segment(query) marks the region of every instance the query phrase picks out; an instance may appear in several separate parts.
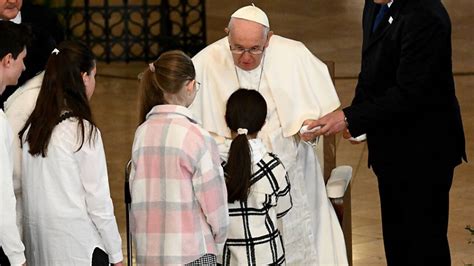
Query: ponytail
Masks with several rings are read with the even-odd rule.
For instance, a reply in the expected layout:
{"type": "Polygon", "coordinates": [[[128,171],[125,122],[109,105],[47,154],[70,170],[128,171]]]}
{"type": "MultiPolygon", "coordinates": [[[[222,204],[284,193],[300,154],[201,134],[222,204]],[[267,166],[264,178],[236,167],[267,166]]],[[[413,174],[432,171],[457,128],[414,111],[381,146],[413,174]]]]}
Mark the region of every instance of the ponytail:
{"type": "Polygon", "coordinates": [[[233,133],[237,135],[232,142],[229,152],[228,160],[224,167],[224,171],[226,175],[226,182],[228,194],[228,202],[231,203],[237,200],[246,202],[251,184],[252,170],[252,159],[250,146],[247,135],[256,136],[265,123],[267,111],[266,101],[258,91],[245,89],[237,89],[229,98],[227,102],[225,118],[227,124],[233,133]]]}
{"type": "Polygon", "coordinates": [[[163,90],[159,86],[154,73],[148,68],[144,71],[140,81],[138,106],[139,112],[139,124],[141,124],[146,120],[146,116],[151,109],[156,105],[166,104],[164,97],[163,90]]]}
{"type": "Polygon", "coordinates": [[[139,124],[142,124],[146,120],[146,116],[154,106],[158,105],[167,104],[163,93],[174,94],[178,93],[185,83],[195,79],[195,70],[191,58],[183,52],[178,50],[173,50],[162,53],[158,59],[151,63],[149,65],[143,73],[143,75],[140,81],[140,93],[138,102],[139,116],[139,124]]]}
{"type": "Polygon", "coordinates": [[[82,73],[87,73],[89,76],[96,65],[94,57],[92,53],[88,47],[81,43],[70,41],[64,41],[50,56],[46,65],[44,77],[35,107],[19,134],[21,140],[27,129],[29,128],[25,138],[29,145],[29,153],[34,156],[39,156],[46,157],[47,153],[47,148],[49,144],[53,130],[61,120],[61,116],[63,112],[67,112],[71,113],[73,117],[77,118],[79,126],[79,146],[77,151],[81,149],[86,140],[91,143],[97,133],[97,129],[93,120],[84,82],[82,78],[82,73]],[[84,121],[88,121],[91,125],[87,133],[84,121]]]}
{"type": "Polygon", "coordinates": [[[247,135],[243,134],[239,134],[232,142],[230,147],[227,164],[223,167],[226,174],[226,183],[228,195],[228,202],[231,203],[235,201],[243,201],[247,200],[250,186],[251,172],[252,163],[251,158],[251,152],[247,135]]]}

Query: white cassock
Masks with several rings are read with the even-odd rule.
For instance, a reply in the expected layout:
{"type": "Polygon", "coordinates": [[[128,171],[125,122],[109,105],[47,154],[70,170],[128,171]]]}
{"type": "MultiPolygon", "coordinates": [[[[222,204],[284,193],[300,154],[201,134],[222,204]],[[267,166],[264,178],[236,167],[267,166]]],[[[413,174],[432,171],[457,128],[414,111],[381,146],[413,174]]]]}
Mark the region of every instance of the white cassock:
{"type": "Polygon", "coordinates": [[[326,66],[318,59],[300,42],[273,35],[260,66],[250,71],[245,71],[235,67],[226,37],[206,47],[192,59],[196,69],[196,79],[202,86],[190,108],[201,121],[203,127],[214,135],[218,143],[222,145],[224,138],[232,137],[224,119],[226,102],[230,95],[240,87],[259,90],[266,100],[268,109],[266,123],[259,135],[266,145],[268,150],[278,155],[289,173],[294,207],[283,219],[283,231],[286,259],[288,264],[341,265],[347,264],[347,259],[343,234],[334,211],[327,197],[321,168],[311,146],[294,137],[306,119],[316,119],[338,108],[340,103],[326,66]]]}

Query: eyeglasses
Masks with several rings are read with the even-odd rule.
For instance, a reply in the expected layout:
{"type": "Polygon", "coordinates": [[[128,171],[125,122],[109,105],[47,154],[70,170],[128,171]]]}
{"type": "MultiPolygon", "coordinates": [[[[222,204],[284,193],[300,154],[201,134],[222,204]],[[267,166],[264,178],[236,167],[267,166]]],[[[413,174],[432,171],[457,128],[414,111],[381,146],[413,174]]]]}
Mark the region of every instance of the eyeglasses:
{"type": "Polygon", "coordinates": [[[241,55],[247,52],[253,55],[260,55],[264,52],[264,48],[260,48],[256,47],[248,48],[234,47],[230,46],[230,49],[233,54],[237,55],[241,55]]]}

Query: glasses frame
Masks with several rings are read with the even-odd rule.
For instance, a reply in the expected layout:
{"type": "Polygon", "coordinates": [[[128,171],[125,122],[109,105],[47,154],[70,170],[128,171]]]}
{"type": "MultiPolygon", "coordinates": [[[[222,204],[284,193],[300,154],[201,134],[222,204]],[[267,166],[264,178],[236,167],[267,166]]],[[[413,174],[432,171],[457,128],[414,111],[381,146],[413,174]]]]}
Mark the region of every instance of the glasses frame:
{"type": "Polygon", "coordinates": [[[240,48],[232,47],[230,44],[229,46],[231,53],[235,54],[236,55],[242,55],[246,52],[247,52],[252,55],[260,55],[264,53],[265,49],[265,47],[261,48],[251,47],[253,48],[240,48]]]}

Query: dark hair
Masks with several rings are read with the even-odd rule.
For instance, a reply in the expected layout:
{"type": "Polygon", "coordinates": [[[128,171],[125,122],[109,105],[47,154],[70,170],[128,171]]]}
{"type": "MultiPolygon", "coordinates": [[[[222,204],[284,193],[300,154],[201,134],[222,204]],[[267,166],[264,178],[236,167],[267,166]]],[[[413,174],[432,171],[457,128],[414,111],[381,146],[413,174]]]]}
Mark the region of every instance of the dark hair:
{"type": "Polygon", "coordinates": [[[0,59],[4,58],[7,54],[8,55],[10,52],[15,60],[21,52],[25,49],[28,44],[29,46],[30,38],[29,29],[25,25],[12,23],[14,22],[0,20],[0,38],[1,42],[0,49],[0,59]]]}
{"type": "Polygon", "coordinates": [[[91,112],[82,75],[84,73],[90,74],[95,66],[95,60],[91,51],[84,45],[78,42],[66,41],[59,45],[57,54],[51,54],[47,63],[43,82],[38,97],[35,108],[22,129],[19,134],[21,140],[27,128],[29,127],[26,139],[30,147],[29,153],[33,155],[41,155],[45,157],[47,153],[47,148],[54,128],[60,121],[61,114],[65,111],[69,112],[78,119],[79,127],[81,135],[80,145],[77,150],[80,150],[86,138],[84,120],[88,121],[91,125],[87,138],[90,142],[96,132],[96,127],[93,121],[91,112]]]}
{"type": "Polygon", "coordinates": [[[166,104],[163,92],[174,94],[178,93],[186,81],[190,81],[195,79],[195,69],[190,57],[183,52],[178,50],[174,50],[162,53],[157,60],[152,63],[152,67],[154,67],[154,73],[149,67],[144,71],[140,81],[139,92],[140,90],[139,103],[139,124],[143,123],[146,119],[146,115],[155,105],[166,104]]]}
{"type": "Polygon", "coordinates": [[[21,75],[16,86],[19,87],[45,69],[48,60],[51,53],[56,46],[56,42],[48,31],[31,23],[30,27],[31,33],[31,41],[29,45],[27,45],[27,56],[24,61],[26,68],[24,72],[21,75]]]}
{"type": "MultiPolygon", "coordinates": [[[[265,100],[261,94],[256,90],[238,89],[228,99],[226,107],[225,119],[228,126],[233,133],[237,132],[239,128],[247,129],[249,135],[257,134],[261,129],[265,123],[267,112],[267,105],[265,100]]],[[[230,148],[227,162],[224,167],[226,175],[226,183],[228,195],[228,202],[233,202],[237,200],[244,201],[247,199],[249,193],[251,173],[252,169],[251,152],[248,140],[246,134],[240,134],[235,137],[232,142],[230,148]]]]}

